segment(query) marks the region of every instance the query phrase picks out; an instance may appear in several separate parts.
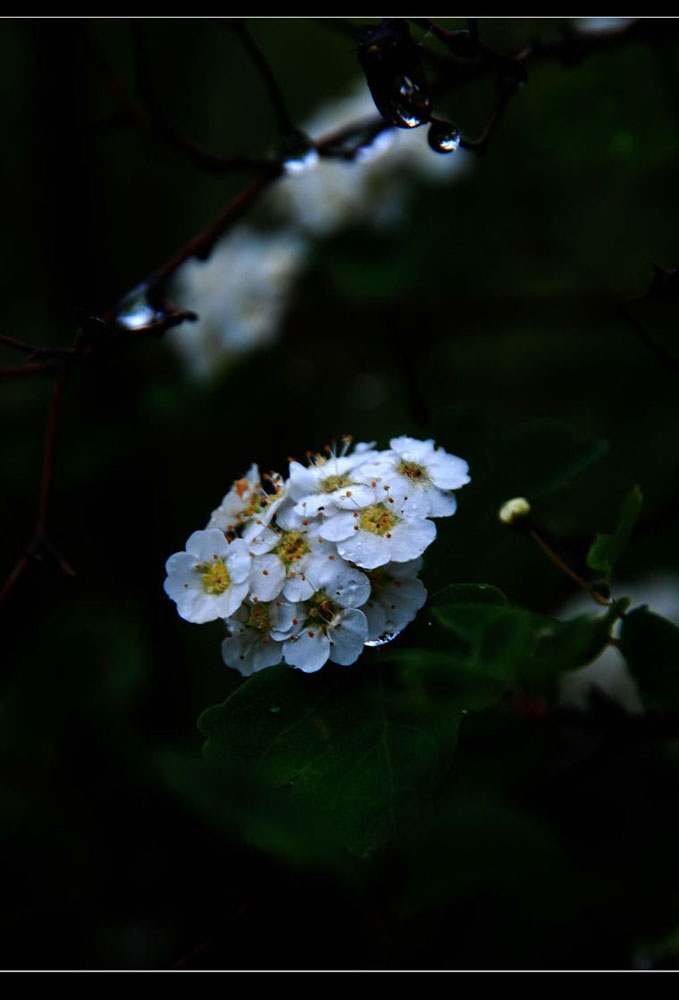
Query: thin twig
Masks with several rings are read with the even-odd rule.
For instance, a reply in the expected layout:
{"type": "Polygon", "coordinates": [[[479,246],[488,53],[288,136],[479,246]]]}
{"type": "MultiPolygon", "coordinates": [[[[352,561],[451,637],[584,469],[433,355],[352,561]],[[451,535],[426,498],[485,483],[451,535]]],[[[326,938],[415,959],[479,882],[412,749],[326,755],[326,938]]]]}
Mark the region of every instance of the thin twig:
{"type": "Polygon", "coordinates": [[[278,164],[267,173],[254,181],[234,198],[220,215],[205,229],[178,250],[148,278],[148,285],[163,285],[183,263],[192,257],[207,258],[216,242],[231,225],[251,208],[254,203],[281,174],[282,168],[278,164]]]}
{"type": "Polygon", "coordinates": [[[566,563],[557,554],[547,543],[534,528],[529,527],[527,533],[538,545],[547,556],[558,568],[572,579],[584,590],[599,604],[605,606],[610,606],[615,602],[610,598],[606,598],[597,591],[594,586],[586,581],[581,577],[566,563]]]}
{"type": "Polygon", "coordinates": [[[266,89],[273,109],[278,121],[281,132],[285,137],[297,131],[286,106],[281,90],[268,62],[254,40],[245,22],[241,20],[232,20],[227,22],[229,27],[236,33],[255,66],[266,89]]]}
{"type": "Polygon", "coordinates": [[[39,503],[31,541],[15,565],[0,593],[0,601],[8,594],[26,570],[32,558],[44,550],[54,557],[59,564],[61,571],[67,575],[74,575],[74,571],[66,559],[57,552],[48,540],[46,532],[48,509],[52,490],[55,448],[64,386],[68,370],[64,368],[54,376],[51,398],[47,416],[43,456],[39,503]]]}
{"type": "Polygon", "coordinates": [[[29,360],[33,358],[46,357],[66,359],[71,359],[76,355],[76,351],[72,348],[56,348],[32,345],[9,336],[0,333],[0,343],[12,350],[25,354],[29,360]]]}
{"type": "Polygon", "coordinates": [[[0,378],[8,379],[15,378],[30,377],[35,375],[54,374],[57,370],[54,364],[46,363],[36,363],[19,366],[0,366],[0,378]]]}

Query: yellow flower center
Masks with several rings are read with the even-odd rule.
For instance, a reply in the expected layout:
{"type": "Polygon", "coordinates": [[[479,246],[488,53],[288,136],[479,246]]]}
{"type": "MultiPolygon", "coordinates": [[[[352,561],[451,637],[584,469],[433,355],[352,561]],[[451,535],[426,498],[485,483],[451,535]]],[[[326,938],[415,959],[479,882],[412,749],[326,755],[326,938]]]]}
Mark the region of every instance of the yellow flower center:
{"type": "Polygon", "coordinates": [[[391,513],[383,502],[369,506],[360,513],[360,526],[365,530],[378,535],[387,535],[399,520],[398,516],[391,513]]]}
{"type": "Polygon", "coordinates": [[[398,466],[398,472],[408,478],[415,483],[427,482],[428,478],[425,468],[413,462],[409,462],[405,460],[401,460],[398,466]]]}
{"type": "Polygon", "coordinates": [[[256,604],[251,607],[247,625],[258,630],[268,632],[271,626],[268,607],[263,604],[256,604]]]}
{"type": "Polygon", "coordinates": [[[320,484],[321,491],[324,493],[329,493],[346,486],[353,485],[351,480],[348,476],[332,475],[323,479],[320,484]]]}
{"type": "Polygon", "coordinates": [[[287,569],[295,562],[301,559],[310,549],[305,537],[301,532],[295,531],[286,531],[281,535],[281,540],[276,546],[274,550],[275,553],[283,563],[287,569]]]}
{"type": "Polygon", "coordinates": [[[213,561],[215,562],[205,564],[201,567],[203,587],[208,594],[222,594],[230,585],[230,578],[224,561],[213,561]]]}
{"type": "Polygon", "coordinates": [[[326,593],[318,591],[309,599],[306,624],[321,627],[331,624],[335,616],[339,612],[340,607],[330,599],[326,593]]]}

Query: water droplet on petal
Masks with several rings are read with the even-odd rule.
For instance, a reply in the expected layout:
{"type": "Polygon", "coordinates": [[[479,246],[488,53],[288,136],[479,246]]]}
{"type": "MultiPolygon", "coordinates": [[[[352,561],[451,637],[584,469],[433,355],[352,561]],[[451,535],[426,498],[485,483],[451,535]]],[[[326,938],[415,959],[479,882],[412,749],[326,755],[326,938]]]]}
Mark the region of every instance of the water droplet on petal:
{"type": "Polygon", "coordinates": [[[396,638],[402,630],[401,629],[393,631],[386,631],[376,639],[366,641],[363,646],[376,647],[386,644],[396,638]]]}
{"type": "Polygon", "coordinates": [[[428,141],[430,148],[436,152],[443,154],[457,151],[460,145],[461,136],[457,127],[452,123],[441,120],[436,120],[431,123],[428,133],[428,141]]]}

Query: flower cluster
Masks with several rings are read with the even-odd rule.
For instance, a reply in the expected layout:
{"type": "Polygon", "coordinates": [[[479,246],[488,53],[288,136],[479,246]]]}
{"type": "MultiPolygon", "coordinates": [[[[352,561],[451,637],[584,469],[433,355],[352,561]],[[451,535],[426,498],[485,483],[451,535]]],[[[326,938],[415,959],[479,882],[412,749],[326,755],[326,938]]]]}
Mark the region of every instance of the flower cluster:
{"type": "Polygon", "coordinates": [[[308,466],[291,459],[287,481],[276,474],[261,476],[255,464],[244,477],[235,481],[204,529],[191,534],[184,550],[167,559],[165,588],[183,619],[198,623],[223,618],[229,635],[222,644],[223,661],[246,675],[283,661],[306,672],[317,671],[329,660],[341,665],[356,662],[364,646],[377,646],[394,638],[415,616],[427,597],[418,575],[424,551],[437,536],[433,518],[452,515],[456,509],[455,490],[469,482],[467,462],[436,447],[434,441],[395,437],[386,451],[375,450],[372,444],[358,444],[352,449],[348,438],[340,454],[328,449],[325,455],[309,455],[308,466]]]}

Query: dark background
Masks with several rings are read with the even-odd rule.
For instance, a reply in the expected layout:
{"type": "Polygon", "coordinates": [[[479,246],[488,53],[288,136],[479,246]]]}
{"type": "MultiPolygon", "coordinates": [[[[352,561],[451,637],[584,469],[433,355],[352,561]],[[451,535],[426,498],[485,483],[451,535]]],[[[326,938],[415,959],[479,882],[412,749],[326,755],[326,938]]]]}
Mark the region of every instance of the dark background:
{"type": "MultiPolygon", "coordinates": [[[[198,713],[229,695],[240,679],[221,663],[219,624],[198,628],[181,620],[162,590],[165,564],[251,462],[286,473],[286,460],[349,432],[385,447],[396,433],[432,436],[470,461],[472,481],[428,559],[425,578],[431,589],[455,580],[492,583],[535,611],[553,613],[575,589],[538,551],[479,512],[474,470],[484,463],[484,435],[537,418],[559,419],[610,444],[607,455],[538,509],[544,527],[581,569],[593,532],[610,529],[622,496],[637,482],[644,488],[645,513],[620,570],[626,580],[677,569],[677,375],[639,340],[617,309],[646,290],[655,264],[669,269],[678,263],[676,208],[679,82],[674,23],[668,21],[655,42],[629,40],[568,64],[548,58],[533,68],[484,156],[448,185],[413,182],[403,223],[387,233],[356,226],[315,243],[275,344],[195,383],[164,339],[150,338],[74,372],[68,383],[58,440],[48,536],[78,572],[66,579],[48,558],[33,562],[6,600],[0,729],[3,883],[2,965],[10,968],[314,968],[674,967],[677,948],[677,737],[625,722],[602,704],[583,719],[553,722],[500,709],[472,717],[460,733],[459,774],[475,795],[463,821],[445,836],[460,867],[445,899],[399,891],[400,860],[387,855],[360,888],[322,869],[288,866],[195,809],[168,774],[167,751],[199,758],[198,713]],[[361,374],[379,382],[380,399],[355,391],[361,374]]],[[[247,175],[209,175],[154,136],[119,119],[103,60],[131,87],[134,75],[129,21],[2,21],[0,45],[2,333],[36,344],[71,345],[77,307],[99,315],[212,219],[246,183],[247,175]]],[[[177,125],[217,152],[266,154],[278,138],[263,87],[233,33],[217,21],[146,22],[158,92],[177,125]]],[[[297,123],[360,76],[352,40],[327,24],[293,19],[251,22],[297,123]]],[[[3,576],[30,539],[37,501],[49,379],[11,379],[2,385],[3,576]]],[[[508,53],[568,26],[560,21],[492,21],[480,22],[486,42],[508,53]]],[[[491,87],[479,83],[441,103],[467,135],[479,134],[493,104],[491,87]]],[[[633,308],[657,343],[678,357],[676,304],[646,300],[633,308]]],[[[416,642],[417,624],[397,642],[416,642]]],[[[3,349],[5,365],[22,360],[3,349]]]]}

